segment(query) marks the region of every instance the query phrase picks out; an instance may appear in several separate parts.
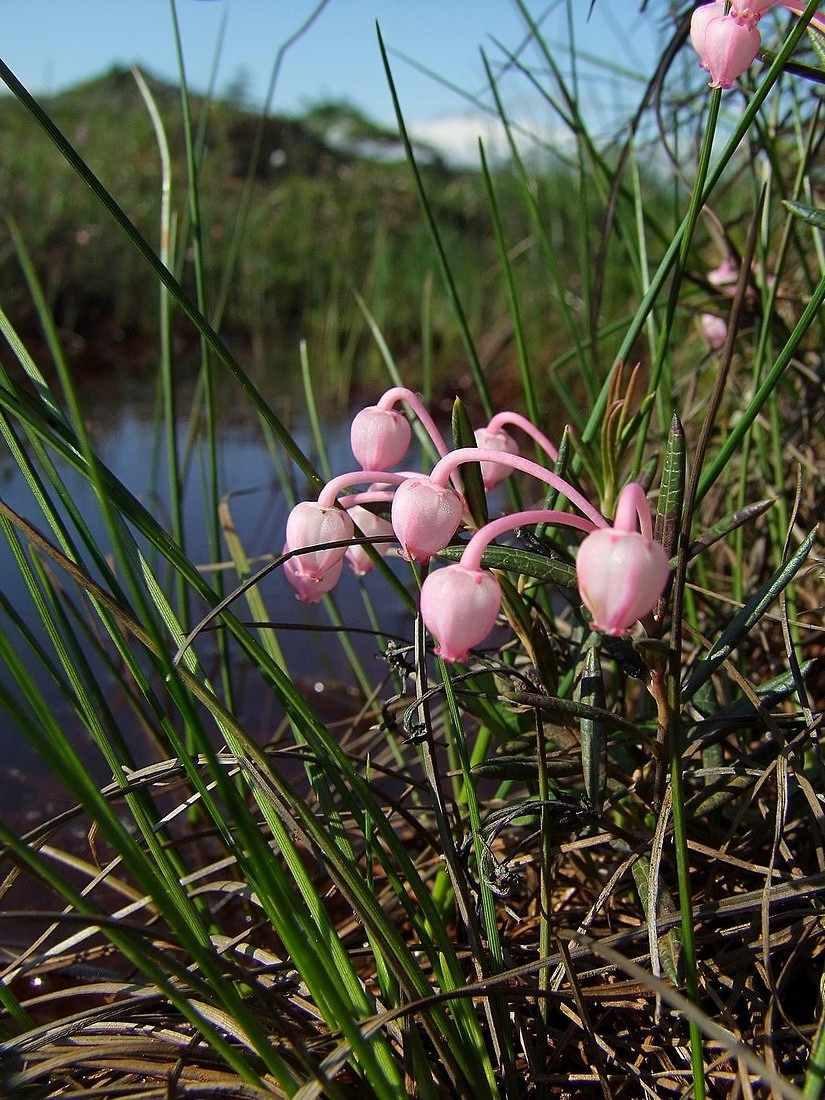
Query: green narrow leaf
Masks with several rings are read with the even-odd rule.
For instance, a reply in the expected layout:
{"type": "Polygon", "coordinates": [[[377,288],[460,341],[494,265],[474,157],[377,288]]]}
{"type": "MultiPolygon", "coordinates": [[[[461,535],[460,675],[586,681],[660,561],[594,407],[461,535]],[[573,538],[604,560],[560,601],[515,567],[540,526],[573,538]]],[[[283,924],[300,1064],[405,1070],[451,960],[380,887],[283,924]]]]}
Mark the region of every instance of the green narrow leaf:
{"type": "MultiPolygon", "coordinates": [[[[650,882],[651,860],[646,856],[642,856],[632,865],[632,873],[640,900],[649,921],[671,916],[679,910],[672,895],[665,884],[658,882],[657,887],[657,913],[655,917],[650,911],[651,899],[651,886],[650,882]]],[[[675,926],[658,939],[658,954],[664,973],[676,988],[681,984],[679,977],[679,962],[681,950],[681,936],[679,928],[675,926]]]]}
{"type": "MultiPolygon", "coordinates": [[[[597,717],[583,717],[580,722],[582,764],[585,792],[596,810],[600,811],[604,802],[607,770],[607,731],[603,722],[597,717]]],[[[605,696],[598,642],[586,648],[582,675],[579,685],[579,702],[603,710],[605,706],[605,696]]]]}
{"type": "Polygon", "coordinates": [[[783,204],[788,210],[794,216],[818,229],[825,229],[825,209],[812,207],[797,201],[791,200],[783,200],[783,204]]]}
{"type": "Polygon", "coordinates": [[[770,498],[754,502],[724,517],[705,531],[691,542],[689,549],[689,558],[693,558],[739,527],[765,513],[775,502],[775,498],[770,498]]]}
{"type": "MultiPolygon", "coordinates": [[[[486,567],[511,571],[544,582],[549,582],[561,588],[576,590],[576,575],[574,567],[564,562],[550,558],[538,553],[513,547],[489,546],[483,555],[482,562],[486,567]]],[[[461,544],[444,548],[436,556],[453,561],[459,560],[464,548],[461,544]]]]}
{"type": "Polygon", "coordinates": [[[678,415],[674,412],[670,427],[664,460],[655,526],[655,537],[664,547],[669,557],[674,554],[680,525],[685,484],[686,462],[685,439],[684,431],[678,415]]]}
{"type": "Polygon", "coordinates": [[[762,588],[745,604],[716,641],[704,659],[694,667],[682,692],[682,699],[687,701],[730,654],[744,637],[749,633],[790,582],[804,563],[817,536],[815,528],[803,541],[792,556],[773,574],[762,588]]]}

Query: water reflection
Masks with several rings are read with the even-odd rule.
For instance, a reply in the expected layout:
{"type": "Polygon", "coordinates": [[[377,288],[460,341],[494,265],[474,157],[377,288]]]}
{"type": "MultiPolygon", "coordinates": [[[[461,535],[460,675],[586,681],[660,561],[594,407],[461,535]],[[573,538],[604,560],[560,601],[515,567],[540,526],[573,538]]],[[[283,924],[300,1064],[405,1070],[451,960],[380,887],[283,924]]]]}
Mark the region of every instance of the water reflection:
{"type": "MultiPolygon", "coordinates": [[[[156,424],[153,388],[127,384],[113,390],[102,387],[83,396],[87,420],[100,459],[168,530],[170,510],[164,447],[156,424]]],[[[235,529],[249,558],[260,558],[281,551],[287,505],[273,457],[255,420],[232,414],[227,404],[220,440],[220,479],[235,529]]],[[[0,724],[0,783],[4,792],[3,814],[24,826],[67,805],[65,793],[11,720],[0,724]]],[[[345,711],[353,677],[335,634],[291,630],[286,626],[277,632],[290,672],[330,717],[345,711]]],[[[72,730],[91,771],[102,784],[111,776],[54,678],[28,646],[20,644],[18,652],[62,728],[72,730]]],[[[192,450],[184,503],[185,545],[189,559],[204,568],[214,564],[206,529],[205,456],[198,445],[192,450]]],[[[236,710],[243,724],[260,742],[271,738],[281,719],[280,709],[255,672],[238,663],[235,676],[236,710]]],[[[259,589],[270,619],[286,625],[325,627],[329,622],[323,607],[300,605],[279,570],[263,579],[259,589]]],[[[0,539],[0,575],[4,595],[40,643],[48,648],[45,634],[7,542],[0,539]]],[[[137,758],[149,761],[157,752],[145,739],[130,702],[116,677],[92,658],[102,678],[107,700],[137,758]]],[[[0,445],[0,494],[7,505],[47,534],[45,521],[12,456],[0,445]]],[[[104,552],[111,546],[93,489],[79,474],[65,470],[66,489],[104,552]]],[[[324,438],[333,470],[352,468],[346,415],[325,413],[324,438]]],[[[347,571],[334,595],[347,625],[369,627],[359,584],[347,571]]],[[[411,623],[395,599],[387,600],[386,582],[376,575],[367,583],[382,608],[382,622],[388,630],[408,634],[411,623]]],[[[368,669],[379,678],[383,670],[376,663],[377,646],[373,638],[352,633],[350,639],[368,669]]],[[[307,423],[293,416],[288,426],[304,451],[315,459],[307,423]]],[[[204,635],[195,645],[208,673],[215,646],[215,636],[204,635]]],[[[56,575],[71,599],[85,613],[88,604],[68,578],[56,575]]],[[[222,572],[224,591],[232,590],[239,580],[232,569],[222,572]]],[[[169,571],[164,562],[151,561],[168,591],[169,571]]],[[[189,425],[177,426],[180,452],[186,452],[189,425]]],[[[7,669],[0,669],[0,682],[19,699],[7,669]]],[[[0,625],[16,637],[8,616],[0,610],[0,625]]],[[[235,610],[240,618],[250,618],[244,600],[239,600],[235,610]]],[[[190,625],[200,617],[204,608],[192,605],[190,625]]],[[[299,473],[295,487],[300,494],[306,490],[299,473]]],[[[278,411],[284,417],[290,413],[286,400],[278,411]]]]}

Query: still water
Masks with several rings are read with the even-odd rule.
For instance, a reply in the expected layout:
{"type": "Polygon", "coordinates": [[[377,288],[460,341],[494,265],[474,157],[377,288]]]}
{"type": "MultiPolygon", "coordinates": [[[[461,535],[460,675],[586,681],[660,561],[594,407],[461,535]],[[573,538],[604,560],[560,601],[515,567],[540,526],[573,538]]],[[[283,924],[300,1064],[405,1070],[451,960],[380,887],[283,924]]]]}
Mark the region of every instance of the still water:
{"type": "MultiPolygon", "coordinates": [[[[154,414],[154,387],[118,383],[117,387],[84,387],[83,408],[100,459],[168,530],[169,498],[163,449],[154,414]]],[[[221,494],[228,496],[235,529],[249,558],[281,552],[288,506],[276,468],[256,420],[232,414],[231,393],[221,407],[220,466],[221,494]]],[[[65,806],[67,795],[12,721],[0,709],[0,814],[24,828],[65,806]]],[[[277,631],[291,674],[319,707],[332,715],[346,713],[353,677],[334,634],[290,630],[287,625],[277,631]]],[[[64,729],[70,729],[92,772],[104,783],[111,777],[61,692],[38,658],[23,644],[0,609],[0,628],[7,629],[29,672],[64,729]]],[[[202,452],[195,447],[185,495],[185,540],[188,557],[202,567],[213,563],[204,522],[206,511],[202,452]]],[[[271,736],[281,718],[277,705],[255,675],[238,669],[237,714],[252,735],[263,742],[271,736]]],[[[326,627],[330,623],[322,607],[299,604],[279,570],[263,580],[259,588],[271,620],[286,624],[326,627]]],[[[0,442],[0,499],[47,534],[45,522],[4,443],[0,442]]],[[[0,584],[5,595],[42,643],[46,637],[4,538],[0,542],[0,584]]],[[[349,416],[341,412],[324,416],[324,439],[333,473],[353,468],[348,439],[349,416]]],[[[108,541],[93,491],[83,478],[69,470],[64,477],[73,499],[105,551],[108,541]]],[[[375,574],[368,580],[387,631],[409,634],[410,620],[382,579],[375,574]]],[[[344,620],[351,626],[370,626],[358,582],[346,570],[334,595],[344,620]]],[[[142,736],[120,685],[105,669],[101,673],[111,709],[123,720],[126,734],[138,739],[142,736]]],[[[314,464],[318,463],[305,417],[292,411],[297,401],[275,409],[314,464]]],[[[353,634],[352,639],[366,668],[379,679],[384,673],[374,638],[353,634]]],[[[197,642],[198,654],[207,659],[215,640],[207,636],[197,642]]],[[[62,578],[74,603],[89,605],[67,578],[62,578]]],[[[186,447],[188,423],[177,427],[180,451],[186,447]]],[[[238,579],[231,570],[225,573],[225,591],[232,590],[238,579]]],[[[294,472],[297,492],[307,490],[301,474],[294,472]]],[[[0,682],[10,687],[8,669],[0,665],[0,682]]],[[[241,600],[234,609],[241,619],[250,614],[241,600]]]]}

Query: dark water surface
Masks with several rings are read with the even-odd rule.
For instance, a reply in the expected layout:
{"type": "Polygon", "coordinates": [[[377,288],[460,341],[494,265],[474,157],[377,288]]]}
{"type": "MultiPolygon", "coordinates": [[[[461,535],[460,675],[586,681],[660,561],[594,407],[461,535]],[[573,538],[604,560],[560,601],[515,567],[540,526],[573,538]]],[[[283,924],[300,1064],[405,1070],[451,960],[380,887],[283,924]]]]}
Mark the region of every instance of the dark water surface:
{"type": "MultiPolygon", "coordinates": [[[[154,386],[120,383],[86,388],[83,407],[100,459],[168,530],[169,504],[163,445],[154,417],[154,386]]],[[[234,526],[249,557],[281,552],[287,507],[275,464],[255,420],[231,412],[238,395],[228,393],[221,403],[220,470],[222,494],[229,494],[234,526]]],[[[25,829],[70,804],[65,790],[4,712],[0,709],[0,812],[5,820],[25,829]]],[[[343,711],[353,677],[334,634],[281,630],[278,634],[291,674],[323,710],[326,705],[332,713],[343,711]]],[[[70,731],[91,770],[102,784],[112,777],[65,699],[37,657],[21,642],[16,648],[63,728],[70,731]]],[[[269,739],[280,720],[279,708],[254,672],[237,669],[237,714],[251,734],[261,741],[269,739]]],[[[204,453],[195,447],[185,498],[186,553],[200,566],[211,562],[205,525],[204,453]]],[[[278,570],[263,580],[260,589],[271,620],[292,624],[329,625],[324,609],[300,604],[278,570]]],[[[53,539],[11,455],[0,442],[0,498],[53,539]]],[[[0,542],[0,582],[4,594],[41,641],[46,637],[5,539],[0,542]]],[[[153,755],[115,678],[105,669],[102,674],[108,701],[139,758],[149,761],[153,755]]],[[[324,416],[324,437],[334,474],[354,467],[348,440],[349,417],[342,413],[324,416]]],[[[64,476],[73,498],[104,551],[109,543],[92,488],[80,476],[68,471],[64,476]]],[[[387,630],[409,632],[410,621],[380,576],[371,577],[370,585],[387,630]]],[[[347,624],[369,626],[358,584],[347,569],[334,595],[347,624]]],[[[292,401],[275,410],[286,421],[302,449],[316,460],[306,420],[288,414],[292,401]]],[[[384,667],[376,663],[377,644],[371,637],[351,636],[367,668],[380,678],[384,667]]],[[[208,657],[214,650],[214,638],[204,636],[195,645],[209,671],[208,657]]],[[[88,611],[88,602],[66,577],[70,599],[88,611]]],[[[11,685],[9,669],[0,666],[0,682],[20,696],[11,685]]],[[[177,429],[181,452],[185,447],[188,425],[182,422],[177,429]]],[[[16,642],[16,632],[0,610],[0,624],[16,642]]],[[[232,570],[224,575],[226,591],[233,589],[238,579],[232,570]]],[[[242,619],[250,616],[242,599],[234,609],[242,619]]],[[[164,565],[153,561],[164,584],[169,578],[164,565]]],[[[301,494],[307,487],[297,473],[295,484],[301,494]]],[[[199,606],[191,612],[195,621],[203,611],[199,606]]]]}

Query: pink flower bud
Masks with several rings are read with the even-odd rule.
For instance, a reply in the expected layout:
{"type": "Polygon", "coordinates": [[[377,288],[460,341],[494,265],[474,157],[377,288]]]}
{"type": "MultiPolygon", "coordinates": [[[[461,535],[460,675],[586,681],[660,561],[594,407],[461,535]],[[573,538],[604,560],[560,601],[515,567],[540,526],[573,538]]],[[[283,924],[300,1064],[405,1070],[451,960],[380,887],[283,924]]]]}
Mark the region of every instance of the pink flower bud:
{"type": "MultiPolygon", "coordinates": [[[[511,454],[518,455],[520,451],[518,444],[510,434],[502,429],[492,430],[486,426],[475,431],[475,438],[477,447],[487,450],[496,450],[511,454]]],[[[484,485],[487,490],[491,490],[513,473],[512,467],[499,463],[485,461],[480,464],[484,485]]]]}
{"type": "Polygon", "coordinates": [[[283,564],[283,571],[288,581],[295,590],[297,599],[305,603],[316,603],[338,583],[343,567],[343,558],[318,576],[305,572],[302,567],[303,558],[311,555],[292,557],[283,564]]]}
{"type": "Polygon", "coordinates": [[[463,512],[463,502],[460,496],[450,487],[437,484],[428,478],[406,480],[400,485],[394,495],[391,511],[392,525],[407,557],[422,562],[428,561],[432,555],[447,546],[458,528],[463,512]]]}
{"type": "Polygon", "coordinates": [[[583,602],[592,615],[594,629],[613,635],[622,635],[639,619],[651,611],[664,590],[670,572],[667,556],[661,544],[637,532],[602,528],[592,532],[584,539],[577,554],[576,567],[579,589],[583,602]]]}
{"type": "Polygon", "coordinates": [[[712,348],[717,350],[723,347],[727,338],[728,326],[724,318],[710,313],[703,313],[700,317],[699,322],[701,331],[704,337],[712,348]]]}
{"type": "Polygon", "coordinates": [[[694,11],[691,21],[691,40],[699,56],[701,66],[709,71],[711,77],[710,86],[714,88],[730,88],[733,82],[744,73],[756,57],[761,44],[761,38],[755,24],[762,13],[742,6],[738,14],[724,14],[724,4],[718,0],[714,3],[701,6],[694,11]]]}
{"type": "MultiPolygon", "coordinates": [[[[394,538],[393,528],[390,522],[361,506],[357,505],[349,509],[349,514],[356,525],[364,536],[389,536],[394,538]]],[[[351,568],[356,575],[364,575],[374,570],[373,562],[364,545],[355,544],[346,550],[346,558],[351,568]]],[[[381,553],[385,553],[387,548],[384,544],[380,544],[375,547],[381,553]]]]}
{"type": "Polygon", "coordinates": [[[392,409],[384,409],[377,406],[371,406],[358,411],[352,422],[350,436],[351,446],[354,456],[364,470],[385,470],[399,462],[407,452],[411,439],[411,427],[404,415],[392,409]]]}
{"type": "Polygon", "coordinates": [[[733,296],[739,275],[739,264],[729,258],[725,258],[719,266],[708,272],[707,279],[709,283],[723,294],[729,297],[733,296]]]}
{"type": "Polygon", "coordinates": [[[495,577],[487,571],[467,568],[459,563],[431,572],[424,582],[420,597],[420,610],[425,626],[438,642],[436,652],[446,661],[466,661],[470,649],[484,640],[495,625],[501,602],[501,590],[495,577]]]}
{"type": "Polygon", "coordinates": [[[353,523],[347,513],[338,507],[326,507],[314,502],[301,502],[292,509],[286,523],[286,546],[290,551],[319,544],[319,549],[299,556],[300,573],[315,580],[319,580],[331,569],[342,564],[346,547],[325,548],[323,544],[351,539],[353,532],[353,523]]]}

